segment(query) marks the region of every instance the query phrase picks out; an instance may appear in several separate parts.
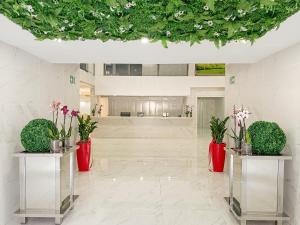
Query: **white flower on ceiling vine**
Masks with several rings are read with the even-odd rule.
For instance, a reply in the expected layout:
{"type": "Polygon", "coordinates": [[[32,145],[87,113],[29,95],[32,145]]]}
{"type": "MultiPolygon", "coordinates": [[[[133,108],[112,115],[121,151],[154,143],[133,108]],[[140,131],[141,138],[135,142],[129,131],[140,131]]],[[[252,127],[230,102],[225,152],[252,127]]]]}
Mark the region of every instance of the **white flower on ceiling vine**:
{"type": "Polygon", "coordinates": [[[126,32],[126,28],[123,26],[121,26],[119,27],[119,31],[122,35],[122,33],[126,32]]]}
{"type": "Polygon", "coordinates": [[[213,26],[213,21],[209,21],[207,22],[208,26],[213,26]]]}
{"type": "Polygon", "coordinates": [[[150,15],[151,19],[156,20],[157,19],[155,15],[151,15],[151,17],[150,15]]]}
{"type": "Polygon", "coordinates": [[[69,23],[68,25],[69,27],[73,27],[74,25],[74,23],[69,23]]]}
{"type": "Polygon", "coordinates": [[[53,0],[53,3],[57,5],[59,2],[57,0],[53,0]]]}
{"type": "Polygon", "coordinates": [[[178,11],[173,15],[177,18],[183,15],[184,13],[184,11],[178,11]]]}
{"type": "Polygon", "coordinates": [[[65,31],[65,27],[64,26],[60,28],[59,29],[60,33],[61,32],[65,31]]]}
{"type": "Polygon", "coordinates": [[[248,29],[246,27],[242,26],[241,25],[240,30],[244,32],[248,31],[248,29]]]}
{"type": "Polygon", "coordinates": [[[220,33],[216,32],[214,32],[214,36],[215,36],[219,37],[220,35],[220,33]]]}
{"type": "Polygon", "coordinates": [[[125,5],[125,9],[129,9],[137,5],[136,4],[133,0],[132,2],[130,2],[125,5]]]}
{"type": "Polygon", "coordinates": [[[33,5],[30,5],[22,4],[22,8],[26,9],[28,12],[33,13],[34,11],[34,10],[32,6],[33,5]]]}
{"type": "Polygon", "coordinates": [[[94,32],[95,35],[97,35],[101,33],[102,33],[102,29],[98,28],[100,29],[98,29],[95,31],[94,32]]]}
{"type": "Polygon", "coordinates": [[[232,16],[233,15],[230,15],[223,18],[227,21],[229,21],[232,16]]]}
{"type": "Polygon", "coordinates": [[[195,24],[194,27],[195,28],[200,30],[204,27],[203,26],[199,24],[195,24]]]}
{"type": "Polygon", "coordinates": [[[169,36],[167,37],[171,36],[171,32],[170,31],[166,31],[166,36],[169,36]]]}
{"type": "Polygon", "coordinates": [[[68,23],[70,22],[66,19],[65,21],[64,19],[64,23],[68,23]]]}
{"type": "Polygon", "coordinates": [[[207,11],[208,9],[209,11],[209,9],[208,5],[206,5],[202,8],[207,11]]]}
{"type": "Polygon", "coordinates": [[[246,15],[246,11],[245,11],[241,9],[239,9],[238,12],[240,15],[241,16],[242,16],[246,15]]]}

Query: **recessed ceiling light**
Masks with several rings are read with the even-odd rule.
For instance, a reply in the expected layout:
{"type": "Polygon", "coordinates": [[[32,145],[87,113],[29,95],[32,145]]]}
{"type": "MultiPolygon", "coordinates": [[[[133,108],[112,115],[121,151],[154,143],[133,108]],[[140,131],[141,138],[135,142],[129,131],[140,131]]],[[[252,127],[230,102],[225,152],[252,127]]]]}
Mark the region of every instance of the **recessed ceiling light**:
{"type": "Polygon", "coordinates": [[[63,42],[62,41],[62,39],[60,38],[56,38],[53,40],[59,43],[63,42]]]}
{"type": "Polygon", "coordinates": [[[246,44],[247,44],[247,41],[243,39],[239,41],[241,42],[239,43],[246,44]]]}
{"type": "Polygon", "coordinates": [[[141,41],[144,45],[145,44],[149,43],[149,39],[147,38],[142,38],[141,41]]]}

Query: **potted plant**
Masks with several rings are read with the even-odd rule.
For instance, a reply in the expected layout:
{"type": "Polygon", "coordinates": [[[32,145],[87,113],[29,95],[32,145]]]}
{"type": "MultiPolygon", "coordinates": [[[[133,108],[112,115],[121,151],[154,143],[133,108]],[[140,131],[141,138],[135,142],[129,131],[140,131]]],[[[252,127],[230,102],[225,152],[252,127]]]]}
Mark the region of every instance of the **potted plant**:
{"type": "Polygon", "coordinates": [[[50,147],[51,151],[55,152],[59,152],[61,147],[61,143],[59,131],[57,128],[58,116],[59,107],[61,103],[58,101],[53,101],[51,105],[50,106],[52,114],[52,122],[56,125],[49,128],[48,127],[48,131],[50,139],[50,147]]]}
{"type": "MultiPolygon", "coordinates": [[[[247,131],[246,125],[246,121],[249,117],[250,113],[249,112],[246,108],[243,107],[239,109],[236,109],[234,105],[233,115],[234,123],[234,129],[231,129],[233,134],[232,135],[228,135],[234,140],[234,147],[233,149],[238,152],[241,152],[243,147],[245,146],[247,131]]],[[[250,141],[250,137],[248,134],[248,141],[250,141]]]]}
{"type": "Polygon", "coordinates": [[[224,168],[225,156],[225,149],[226,145],[223,141],[226,130],[227,130],[226,126],[227,120],[228,122],[229,117],[227,117],[223,120],[222,120],[218,118],[212,117],[210,125],[211,130],[213,139],[210,145],[210,160],[212,161],[213,167],[213,171],[216,172],[223,172],[224,168]]]}
{"type": "Polygon", "coordinates": [[[61,111],[63,115],[63,122],[61,126],[62,127],[60,133],[62,144],[63,147],[69,147],[72,145],[70,140],[72,133],[72,125],[73,117],[77,117],[80,111],[72,110],[69,116],[69,111],[70,111],[66,105],[61,108],[61,111]],[[66,129],[67,117],[70,116],[70,122],[69,126],[68,131],[66,129]]]}
{"type": "Polygon", "coordinates": [[[90,134],[97,128],[96,124],[98,123],[94,121],[92,121],[90,115],[85,118],[82,116],[77,116],[78,121],[79,125],[79,129],[80,141],[76,144],[80,147],[77,150],[77,159],[78,167],[79,171],[89,171],[91,149],[91,145],[90,134]]]}
{"type": "Polygon", "coordinates": [[[286,136],[284,132],[279,126],[278,124],[274,122],[260,121],[256,121],[248,128],[249,134],[251,138],[252,148],[252,152],[257,155],[280,155],[280,153],[284,147],[286,143],[286,136]]]}

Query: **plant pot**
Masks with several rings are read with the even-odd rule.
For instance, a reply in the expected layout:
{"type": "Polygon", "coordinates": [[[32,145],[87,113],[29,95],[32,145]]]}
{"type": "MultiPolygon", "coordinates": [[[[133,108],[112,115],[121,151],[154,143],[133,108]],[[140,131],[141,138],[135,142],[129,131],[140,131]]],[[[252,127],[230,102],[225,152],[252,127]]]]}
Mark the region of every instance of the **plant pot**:
{"type": "Polygon", "coordinates": [[[225,156],[226,155],[225,150],[226,144],[224,143],[220,144],[214,143],[212,145],[212,157],[213,171],[216,172],[223,172],[224,168],[225,156]]]}
{"type": "Polygon", "coordinates": [[[66,138],[62,140],[62,147],[67,148],[68,148],[72,147],[72,143],[71,138],[66,138]]]}
{"type": "Polygon", "coordinates": [[[243,143],[241,151],[242,156],[243,155],[252,155],[252,145],[250,144],[243,143]]]}
{"type": "Polygon", "coordinates": [[[61,150],[61,140],[50,140],[50,146],[51,152],[55,153],[59,153],[61,150]]]}
{"type": "Polygon", "coordinates": [[[86,142],[79,142],[76,144],[80,147],[77,150],[77,162],[79,171],[83,172],[84,171],[89,171],[90,167],[90,163],[91,145],[91,140],[90,140],[86,142]]]}

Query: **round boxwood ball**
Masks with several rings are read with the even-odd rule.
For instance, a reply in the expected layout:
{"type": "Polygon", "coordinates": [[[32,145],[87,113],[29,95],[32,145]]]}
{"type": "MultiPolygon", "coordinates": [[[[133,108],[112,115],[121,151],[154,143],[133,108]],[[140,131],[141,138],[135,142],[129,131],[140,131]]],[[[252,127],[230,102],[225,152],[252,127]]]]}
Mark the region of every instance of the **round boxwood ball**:
{"type": "Polygon", "coordinates": [[[44,119],[35,119],[31,121],[23,128],[23,129],[21,133],[21,142],[26,151],[31,152],[49,152],[50,150],[50,141],[48,128],[52,128],[55,129],[55,125],[52,121],[44,119]]]}
{"type": "Polygon", "coordinates": [[[263,155],[279,155],[286,143],[286,136],[282,129],[279,127],[277,123],[271,122],[261,121],[257,121],[252,124],[248,129],[248,130],[250,134],[252,146],[252,151],[254,154],[263,155]]]}

